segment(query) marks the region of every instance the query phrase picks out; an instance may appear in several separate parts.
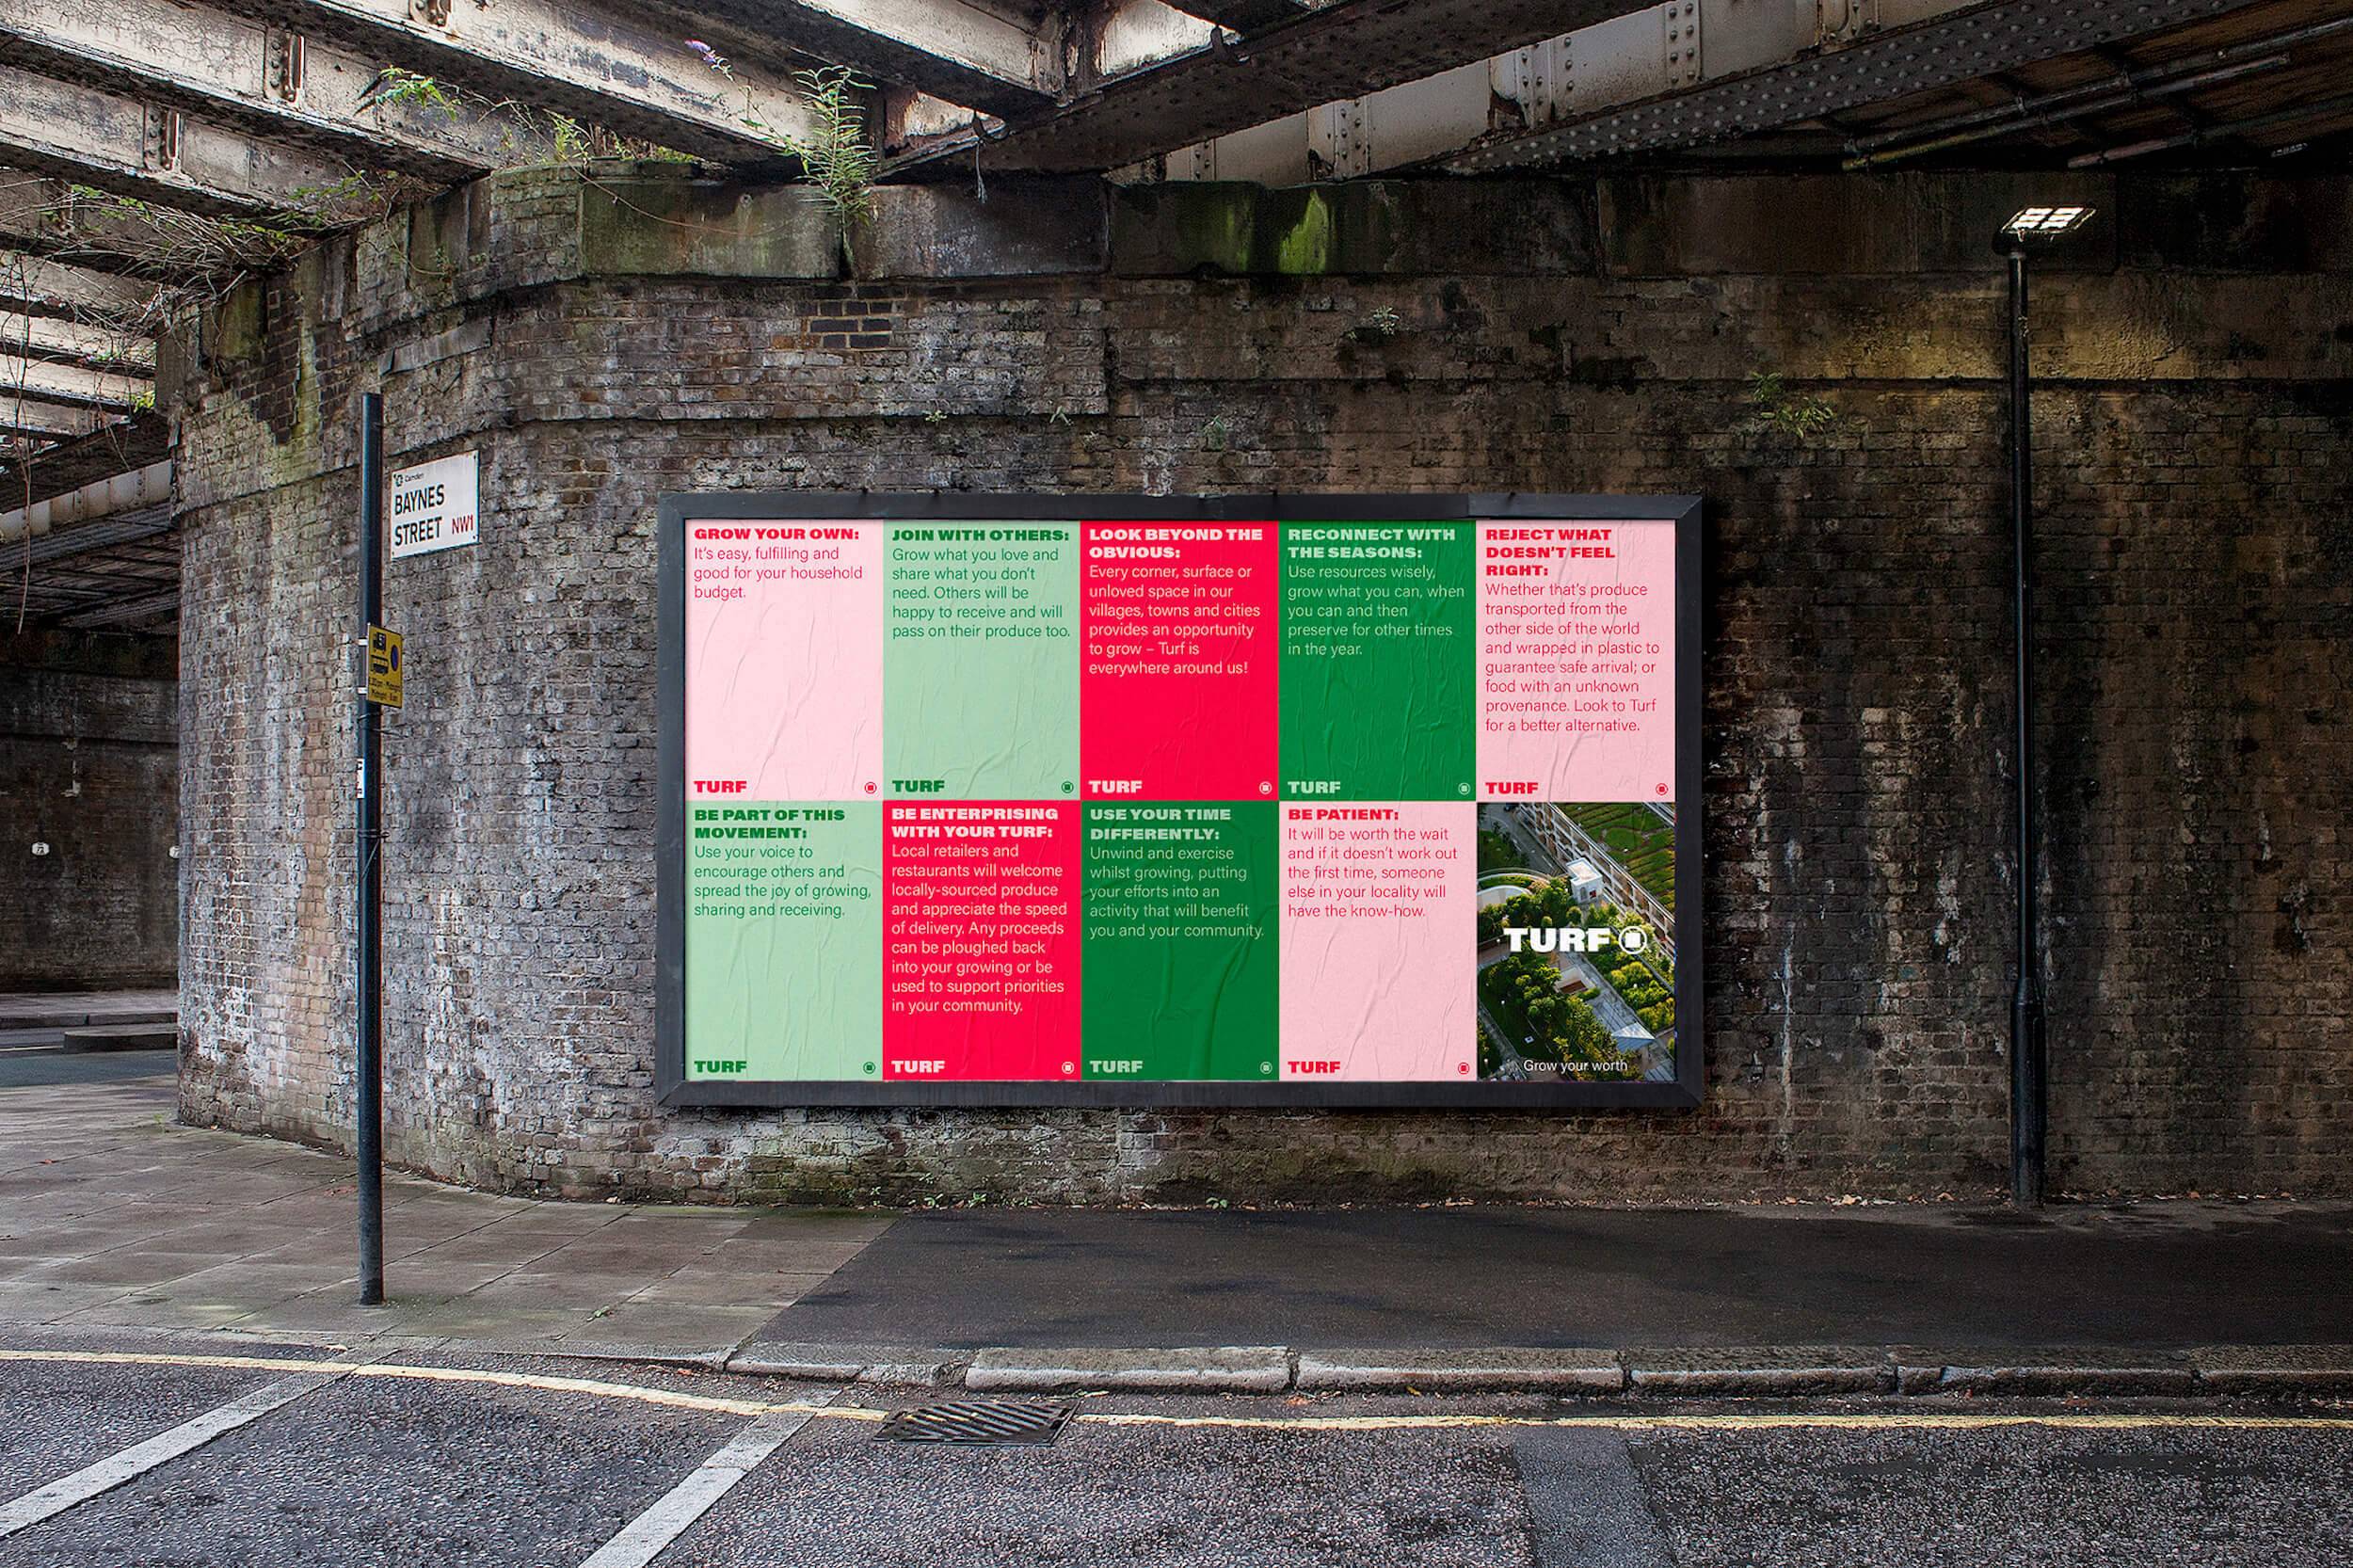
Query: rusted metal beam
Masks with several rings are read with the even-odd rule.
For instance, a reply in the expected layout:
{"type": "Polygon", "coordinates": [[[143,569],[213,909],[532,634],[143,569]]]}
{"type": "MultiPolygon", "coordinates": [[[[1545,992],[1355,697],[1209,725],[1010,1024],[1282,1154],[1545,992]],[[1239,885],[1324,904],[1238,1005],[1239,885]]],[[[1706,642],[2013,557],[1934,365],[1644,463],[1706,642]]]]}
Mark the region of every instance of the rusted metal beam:
{"type": "Polygon", "coordinates": [[[1187,0],[1178,8],[1203,19],[1245,36],[1298,18],[1318,8],[1311,0],[1187,0]]]}
{"type": "Polygon", "coordinates": [[[1006,118],[1032,115],[1051,107],[1065,80],[1064,31],[1059,11],[1047,9],[1043,21],[1018,19],[1006,9],[952,0],[698,0],[657,5],[648,14],[664,19],[676,36],[707,40],[736,60],[775,61],[792,51],[847,67],[872,84],[898,84],[973,110],[1006,118]]]}
{"type": "Polygon", "coordinates": [[[443,181],[458,181],[547,151],[548,137],[520,115],[385,78],[378,62],[215,8],[171,0],[108,0],[103,5],[60,6],[54,0],[0,0],[0,60],[58,79],[116,92],[236,130],[376,168],[443,181]]]}
{"type": "Polygon", "coordinates": [[[784,72],[748,59],[731,61],[731,75],[717,72],[686,44],[691,37],[671,16],[622,4],[545,0],[222,0],[223,10],[269,23],[496,103],[518,103],[715,161],[759,166],[784,161],[781,137],[808,135],[808,103],[784,72]]]}
{"type": "Polygon", "coordinates": [[[14,164],[127,197],[216,216],[255,219],[310,208],[347,185],[352,174],[346,167],[299,150],[263,141],[123,96],[0,65],[0,155],[14,164]]]}
{"type": "Polygon", "coordinates": [[[1934,7],[1934,0],[1910,0],[1911,16],[1934,8],[1937,13],[1900,27],[1857,30],[1850,40],[1803,57],[1768,62],[1716,81],[1692,84],[1523,134],[1505,134],[1442,162],[1450,172],[1484,173],[1575,159],[1682,149],[1792,125],[1859,105],[1879,103],[2253,8],[2265,0],[1995,0],[1957,9],[1934,7]]]}
{"type": "MultiPolygon", "coordinates": [[[[1237,180],[1284,184],[1440,165],[1465,172],[1538,161],[1546,148],[1597,141],[1589,151],[1646,151],[1712,140],[1728,104],[1745,101],[1753,130],[1781,129],[1852,107],[1969,78],[1991,48],[2035,59],[2083,48],[2085,37],[2122,36],[2091,8],[2069,8],[2057,25],[2039,30],[2012,21],[2010,5],[1972,0],[1847,0],[1817,6],[1758,6],[1751,0],[1664,0],[1484,60],[1354,98],[1337,101],[1171,152],[1155,171],[1170,179],[1237,180]],[[1786,112],[1783,94],[1805,78],[1843,85],[1805,101],[1809,112],[1786,112]],[[1638,128],[1653,118],[1689,132],[1682,140],[1643,137],[1638,128]],[[1939,22],[1947,26],[1912,38],[1916,30],[1939,22]]],[[[2203,13],[2201,7],[2134,5],[2116,14],[2149,30],[2203,13]]],[[[1840,146],[1828,138],[1812,152],[1831,157],[1840,146]]]]}
{"type": "Polygon", "coordinates": [[[1479,61],[1358,97],[1337,101],[1168,154],[1162,171],[1168,179],[1242,180],[1277,184],[1361,175],[1415,167],[1500,137],[1559,124],[1567,119],[1846,45],[1868,29],[1965,8],[1979,0],[1873,0],[1873,5],[1757,5],[1752,0],[1663,0],[1479,61]]]}
{"type": "Polygon", "coordinates": [[[152,373],[154,363],[154,344],[152,338],[56,318],[0,312],[0,349],[33,359],[61,360],[101,367],[152,373]]]}
{"type": "Polygon", "coordinates": [[[56,259],[0,247],[0,303],[32,315],[84,321],[142,321],[152,312],[156,291],[152,283],[77,266],[56,259]]]}
{"type": "Polygon", "coordinates": [[[974,139],[984,139],[982,163],[991,169],[1068,172],[1112,169],[1281,116],[1446,71],[1634,8],[1626,0],[1337,0],[1235,45],[1220,31],[1173,59],[1105,81],[1049,114],[986,138],[961,137],[899,160],[893,169],[907,172],[970,153],[974,139]]]}
{"type": "Polygon", "coordinates": [[[26,396],[57,403],[102,408],[128,409],[152,401],[152,382],[150,377],[119,370],[30,360],[0,348],[0,396],[26,396]]]}
{"type": "Polygon", "coordinates": [[[210,268],[165,252],[159,246],[159,226],[179,216],[165,209],[136,209],[102,192],[93,197],[77,191],[72,182],[31,170],[0,167],[0,242],[18,252],[69,262],[81,269],[136,280],[182,280],[202,276],[210,268]]]}
{"type": "Polygon", "coordinates": [[[0,387],[0,431],[54,440],[66,440],[89,434],[114,420],[118,416],[90,407],[64,404],[39,397],[18,394],[11,389],[0,387]]]}

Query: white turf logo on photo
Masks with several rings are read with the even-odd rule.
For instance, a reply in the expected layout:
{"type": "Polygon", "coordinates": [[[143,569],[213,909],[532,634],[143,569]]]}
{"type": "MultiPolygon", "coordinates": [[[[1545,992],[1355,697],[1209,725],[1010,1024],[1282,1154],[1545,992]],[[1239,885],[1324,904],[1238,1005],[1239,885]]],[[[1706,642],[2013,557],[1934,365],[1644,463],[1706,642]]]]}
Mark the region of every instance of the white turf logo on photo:
{"type": "Polygon", "coordinates": [[[1629,953],[1641,953],[1648,944],[1648,932],[1637,925],[1615,931],[1606,927],[1570,927],[1505,928],[1504,935],[1513,952],[1529,952],[1545,953],[1562,951],[1585,953],[1597,952],[1613,944],[1629,953]]]}

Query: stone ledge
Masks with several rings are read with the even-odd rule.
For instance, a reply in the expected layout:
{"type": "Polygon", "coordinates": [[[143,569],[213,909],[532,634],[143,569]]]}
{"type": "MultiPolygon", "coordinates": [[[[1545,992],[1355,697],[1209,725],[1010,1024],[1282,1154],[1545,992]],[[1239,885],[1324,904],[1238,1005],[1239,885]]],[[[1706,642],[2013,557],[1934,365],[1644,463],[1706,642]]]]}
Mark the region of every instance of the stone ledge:
{"type": "Polygon", "coordinates": [[[994,1349],[978,1352],[963,1381],[973,1390],[1040,1391],[1095,1388],[1128,1391],[1278,1391],[1289,1386],[1293,1372],[1289,1353],[1278,1347],[1219,1347],[1161,1350],[1037,1350],[994,1349]]]}
{"type": "Polygon", "coordinates": [[[1228,1347],[1188,1349],[992,1349],[974,1352],[904,1347],[773,1345],[752,1347],[728,1359],[728,1371],[816,1381],[964,1387],[979,1391],[1071,1391],[1079,1388],[1195,1392],[1522,1392],[1593,1398],[1829,1398],[1882,1395],[2199,1397],[2331,1395],[2353,1392],[2353,1346],[2208,1347],[2190,1352],[2105,1348],[1953,1348],[1849,1346],[1686,1347],[1614,1351],[1514,1347],[1321,1349],[1228,1347]]]}
{"type": "Polygon", "coordinates": [[[1585,1395],[1617,1394],[1625,1389],[1627,1376],[1617,1352],[1604,1351],[1495,1348],[1444,1351],[1335,1350],[1300,1352],[1293,1386],[1305,1390],[1487,1389],[1501,1386],[1585,1395]]]}
{"type": "Polygon", "coordinates": [[[1775,1346],[1632,1350],[1622,1352],[1630,1388],[1638,1393],[1700,1397],[1785,1397],[1880,1393],[1895,1389],[1894,1368],[1883,1349],[1845,1346],[1775,1346]]]}
{"type": "Polygon", "coordinates": [[[902,1346],[853,1346],[809,1343],[754,1344],[741,1349],[728,1359],[725,1369],[737,1374],[783,1377],[800,1381],[922,1386],[954,1385],[962,1383],[973,1352],[902,1346]]]}
{"type": "Polygon", "coordinates": [[[2196,1392],[2196,1373],[2183,1352],[2105,1347],[1977,1347],[1937,1350],[1899,1347],[1894,1352],[1898,1388],[1903,1392],[2045,1397],[2078,1394],[2098,1395],[2185,1396],[2196,1392]]]}
{"type": "Polygon", "coordinates": [[[2234,1346],[2201,1347],[2187,1353],[2201,1390],[2217,1395],[2353,1395],[2353,1344],[2278,1347],[2234,1346]]]}

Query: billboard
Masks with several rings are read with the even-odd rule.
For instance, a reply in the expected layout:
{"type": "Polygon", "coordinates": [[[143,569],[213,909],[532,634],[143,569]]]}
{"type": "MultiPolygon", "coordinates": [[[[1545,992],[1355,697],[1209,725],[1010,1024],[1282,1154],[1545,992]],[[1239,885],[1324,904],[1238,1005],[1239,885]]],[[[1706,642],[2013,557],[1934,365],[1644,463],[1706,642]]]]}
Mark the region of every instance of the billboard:
{"type": "Polygon", "coordinates": [[[1701,1078],[1696,499],[1502,495],[1190,498],[733,493],[666,497],[660,520],[660,1091],[672,1104],[1692,1106],[1701,1078]]]}

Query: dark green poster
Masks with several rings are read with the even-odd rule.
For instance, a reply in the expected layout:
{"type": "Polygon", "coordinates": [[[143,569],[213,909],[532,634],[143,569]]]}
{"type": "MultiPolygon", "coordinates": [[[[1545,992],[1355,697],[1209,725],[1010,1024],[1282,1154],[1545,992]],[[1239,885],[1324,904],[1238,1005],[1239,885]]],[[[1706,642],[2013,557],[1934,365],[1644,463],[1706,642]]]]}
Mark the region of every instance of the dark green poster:
{"type": "Polygon", "coordinates": [[[1286,799],[1337,798],[1382,801],[1456,801],[1472,799],[1478,708],[1474,685],[1477,604],[1474,530],[1469,524],[1439,523],[1294,525],[1285,531],[1282,568],[1284,642],[1279,712],[1281,786],[1286,799]]]}
{"type": "Polygon", "coordinates": [[[1275,1080],[1278,1073],[1276,1029],[1277,807],[1269,801],[1085,807],[1082,853],[1081,1074],[1084,1080],[1275,1080]]]}

